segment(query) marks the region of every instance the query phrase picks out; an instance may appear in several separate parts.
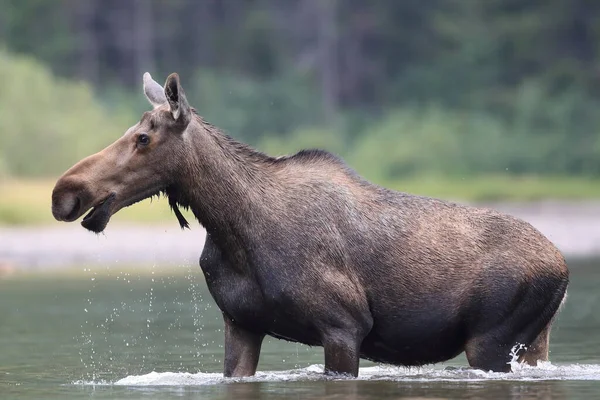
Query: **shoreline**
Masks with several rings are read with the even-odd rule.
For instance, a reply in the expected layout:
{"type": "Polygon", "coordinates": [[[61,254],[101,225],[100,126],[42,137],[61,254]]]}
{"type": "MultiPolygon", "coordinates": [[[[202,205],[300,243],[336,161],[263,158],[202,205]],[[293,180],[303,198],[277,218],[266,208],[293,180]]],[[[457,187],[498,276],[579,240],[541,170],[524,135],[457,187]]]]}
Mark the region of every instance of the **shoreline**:
{"type": "MultiPolygon", "coordinates": [[[[97,235],[85,230],[77,223],[68,224],[58,223],[41,226],[8,227],[0,225],[0,274],[18,271],[31,272],[71,268],[75,266],[93,266],[122,267],[136,265],[148,267],[198,266],[198,260],[202,250],[206,232],[197,222],[191,224],[191,229],[182,230],[174,219],[171,224],[143,225],[115,223],[108,226],[104,233],[97,235]]],[[[600,201],[576,202],[545,201],[532,203],[490,203],[473,205],[491,208],[516,216],[530,223],[556,244],[566,258],[591,258],[600,256],[600,201]]]]}

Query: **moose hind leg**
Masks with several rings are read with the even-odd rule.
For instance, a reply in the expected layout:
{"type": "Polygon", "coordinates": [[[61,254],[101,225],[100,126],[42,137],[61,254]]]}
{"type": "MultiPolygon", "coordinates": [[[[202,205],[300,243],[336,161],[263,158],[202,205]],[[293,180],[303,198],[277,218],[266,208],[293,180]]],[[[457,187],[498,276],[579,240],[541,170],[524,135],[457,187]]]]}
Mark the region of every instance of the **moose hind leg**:
{"type": "Polygon", "coordinates": [[[549,339],[551,324],[548,324],[533,342],[519,358],[519,362],[524,362],[531,366],[537,366],[538,361],[548,361],[549,345],[549,339]]]}
{"type": "Polygon", "coordinates": [[[511,368],[510,364],[511,358],[510,354],[512,346],[508,341],[500,339],[493,334],[474,340],[468,342],[465,351],[470,366],[474,368],[486,371],[501,372],[510,372],[511,368]]]}
{"type": "Polygon", "coordinates": [[[541,322],[539,318],[521,330],[516,329],[515,320],[509,319],[504,325],[490,331],[484,335],[467,343],[466,348],[467,359],[472,367],[488,371],[501,372],[511,372],[511,363],[517,355],[518,362],[525,362],[532,366],[536,366],[538,361],[546,361],[548,357],[549,333],[551,324],[546,321],[547,325],[538,333],[538,327],[541,322]]]}
{"type": "MultiPolygon", "coordinates": [[[[513,306],[499,319],[486,318],[477,329],[478,333],[467,342],[465,349],[468,361],[471,367],[498,372],[510,372],[511,368],[510,363],[516,355],[518,361],[523,360],[535,365],[537,359],[546,360],[548,352],[548,339],[551,323],[564,297],[568,282],[566,278],[557,277],[539,279],[522,286],[512,293],[516,296],[509,299],[513,306]],[[517,303],[513,303],[514,299],[519,299],[517,303]]],[[[494,315],[494,308],[500,303],[496,302],[496,306],[490,308],[486,311],[489,316],[494,315]]]]}

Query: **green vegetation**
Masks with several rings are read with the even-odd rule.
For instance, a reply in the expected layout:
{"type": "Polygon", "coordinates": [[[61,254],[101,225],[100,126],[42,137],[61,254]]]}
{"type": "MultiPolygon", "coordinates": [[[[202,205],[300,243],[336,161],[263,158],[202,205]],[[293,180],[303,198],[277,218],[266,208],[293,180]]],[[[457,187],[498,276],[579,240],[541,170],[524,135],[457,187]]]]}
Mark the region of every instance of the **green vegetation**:
{"type": "Polygon", "coordinates": [[[119,136],[119,132],[123,132],[128,123],[121,113],[107,112],[94,97],[92,89],[87,84],[71,82],[54,77],[41,63],[27,57],[15,56],[0,49],[0,76],[4,77],[0,94],[0,173],[5,175],[24,176],[42,176],[66,169],[81,158],[101,149],[119,136]]]}
{"type": "MultiPolygon", "coordinates": [[[[533,99],[526,94],[519,98],[521,113],[512,117],[500,118],[491,113],[483,111],[466,112],[448,109],[438,106],[419,107],[413,106],[393,110],[385,116],[359,129],[356,135],[347,134],[351,129],[300,129],[287,136],[267,136],[257,146],[269,153],[281,154],[309,147],[324,148],[344,157],[354,168],[369,178],[381,181],[403,180],[415,176],[429,175],[468,178],[499,174],[513,176],[530,175],[597,176],[600,171],[600,135],[588,136],[580,141],[570,133],[571,126],[564,121],[574,119],[576,106],[557,100],[556,104],[542,99],[543,95],[539,93],[533,99]]],[[[597,123],[600,128],[600,118],[597,123]]]]}
{"type": "MultiPolygon", "coordinates": [[[[547,198],[576,200],[600,197],[600,180],[593,177],[600,169],[600,142],[597,135],[590,136],[578,146],[569,134],[570,125],[564,121],[575,119],[578,102],[571,99],[546,100],[544,94],[535,87],[523,88],[517,103],[521,112],[517,116],[502,118],[485,111],[465,112],[437,106],[407,106],[395,109],[379,119],[341,117],[332,127],[318,126],[299,128],[286,134],[269,134],[248,140],[261,150],[273,155],[287,154],[305,148],[323,148],[338,154],[366,178],[394,189],[434,197],[470,201],[516,200],[525,201],[547,198]],[[574,169],[587,171],[578,177],[564,173],[574,169]]],[[[115,91],[112,103],[98,103],[88,85],[55,78],[46,68],[34,60],[0,51],[0,73],[10,76],[0,94],[0,190],[0,223],[9,225],[54,223],[50,211],[50,195],[54,181],[42,177],[55,177],[78,160],[101,149],[114,140],[140,116],[132,114],[148,108],[122,92],[115,91]],[[121,109],[114,104],[124,104],[121,109]]],[[[269,126],[269,111],[262,100],[254,97],[261,91],[250,82],[213,78],[200,74],[190,85],[203,109],[219,118],[229,121],[230,129],[243,129],[247,125],[269,126]]],[[[161,223],[176,223],[165,201],[147,201],[118,213],[112,222],[161,223]]],[[[309,115],[294,109],[295,102],[282,108],[281,129],[285,131],[286,114],[309,115]]],[[[268,95],[276,98],[279,85],[273,84],[268,95]]]]}
{"type": "Polygon", "coordinates": [[[123,2],[117,0],[41,1],[0,0],[0,36],[7,51],[0,52],[0,73],[5,78],[0,95],[0,173],[27,177],[54,176],[80,157],[106,145],[138,119],[141,111],[149,109],[141,93],[141,74],[148,69],[159,82],[176,69],[181,75],[191,103],[209,120],[237,138],[266,149],[288,152],[300,145],[325,147],[345,157],[362,173],[375,179],[394,180],[425,174],[467,177],[489,174],[582,176],[595,177],[600,173],[600,82],[597,67],[600,57],[596,44],[600,39],[600,3],[579,1],[431,0],[427,2],[384,0],[374,2],[301,0],[284,4],[270,0],[214,4],[192,1],[163,2],[159,1],[123,2]],[[39,61],[10,54],[25,54],[39,61]]]}
{"type": "MultiPolygon", "coordinates": [[[[0,222],[14,224],[52,221],[49,211],[50,181],[82,157],[92,154],[116,139],[149,108],[141,92],[141,74],[148,69],[159,82],[175,70],[180,73],[189,100],[206,119],[235,137],[275,156],[307,148],[323,148],[338,154],[366,178],[393,188],[430,196],[468,200],[529,200],[543,198],[575,199],[600,197],[600,80],[598,76],[600,3],[524,0],[519,2],[456,0],[358,2],[354,1],[236,2],[211,6],[206,2],[176,1],[121,2],[117,0],[41,1],[0,0],[0,76],[4,77],[0,94],[0,180],[0,212],[0,222]]],[[[144,204],[118,214],[116,221],[158,222],[172,218],[163,200],[151,206],[144,204]]]]}

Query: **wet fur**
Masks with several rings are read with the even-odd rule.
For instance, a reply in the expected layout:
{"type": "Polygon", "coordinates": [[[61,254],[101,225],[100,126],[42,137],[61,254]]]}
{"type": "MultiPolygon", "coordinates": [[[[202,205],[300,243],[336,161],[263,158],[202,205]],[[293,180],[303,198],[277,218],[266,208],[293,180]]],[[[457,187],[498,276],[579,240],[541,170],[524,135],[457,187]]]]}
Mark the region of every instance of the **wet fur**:
{"type": "Polygon", "coordinates": [[[367,182],[336,156],[322,150],[305,150],[291,156],[272,158],[237,142],[196,116],[201,131],[190,133],[204,136],[213,148],[201,151],[214,162],[213,173],[225,175],[218,181],[204,172],[192,170],[184,176],[202,176],[206,182],[184,182],[169,198],[170,203],[190,207],[208,233],[200,263],[212,295],[227,319],[249,331],[312,345],[323,345],[323,338],[331,327],[357,330],[364,336],[360,348],[361,357],[380,362],[404,365],[420,365],[448,360],[465,350],[467,343],[496,330],[511,343],[496,343],[506,354],[483,355],[479,366],[505,370],[502,364],[487,359],[505,359],[515,342],[530,344],[551,320],[563,298],[568,281],[568,272],[562,255],[546,238],[526,222],[491,210],[474,208],[439,200],[392,191],[367,182]]]}
{"type": "MultiPolygon", "coordinates": [[[[365,180],[339,158],[323,150],[304,150],[289,156],[273,158],[227,136],[195,114],[189,106],[176,74],[170,75],[165,85],[164,96],[168,103],[161,104],[160,86],[148,76],[144,77],[145,89],[155,109],[144,114],[141,121],[110,147],[79,162],[63,175],[54,188],[52,210],[57,219],[71,221],[84,210],[115,192],[115,210],[163,191],[182,228],[189,226],[178,207],[189,208],[208,233],[199,261],[210,293],[223,313],[225,328],[225,376],[248,376],[255,373],[264,335],[324,347],[326,372],[358,375],[358,357],[386,363],[411,366],[445,361],[465,351],[471,367],[497,371],[510,371],[511,350],[517,343],[532,348],[518,355],[531,364],[547,358],[549,329],[565,295],[570,275],[563,257],[554,245],[527,222],[489,209],[477,208],[386,189],[365,180]],[[140,132],[149,132],[153,139],[146,148],[135,144],[140,132]]],[[[107,224],[109,215],[99,214],[98,229],[107,224]]]]}

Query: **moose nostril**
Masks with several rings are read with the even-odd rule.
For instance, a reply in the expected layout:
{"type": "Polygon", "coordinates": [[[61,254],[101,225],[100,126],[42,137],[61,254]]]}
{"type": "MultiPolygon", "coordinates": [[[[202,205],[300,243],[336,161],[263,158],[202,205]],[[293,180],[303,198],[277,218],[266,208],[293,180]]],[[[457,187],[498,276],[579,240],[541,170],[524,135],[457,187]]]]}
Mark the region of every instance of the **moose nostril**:
{"type": "Polygon", "coordinates": [[[79,197],[75,196],[74,204],[72,205],[71,212],[65,218],[69,221],[76,219],[79,215],[78,215],[80,211],[81,205],[81,201],[79,197]]]}
{"type": "Polygon", "coordinates": [[[59,196],[53,196],[52,207],[52,212],[55,219],[62,221],[71,221],[77,218],[81,207],[81,202],[80,198],[76,195],[72,193],[66,193],[59,196]]]}

